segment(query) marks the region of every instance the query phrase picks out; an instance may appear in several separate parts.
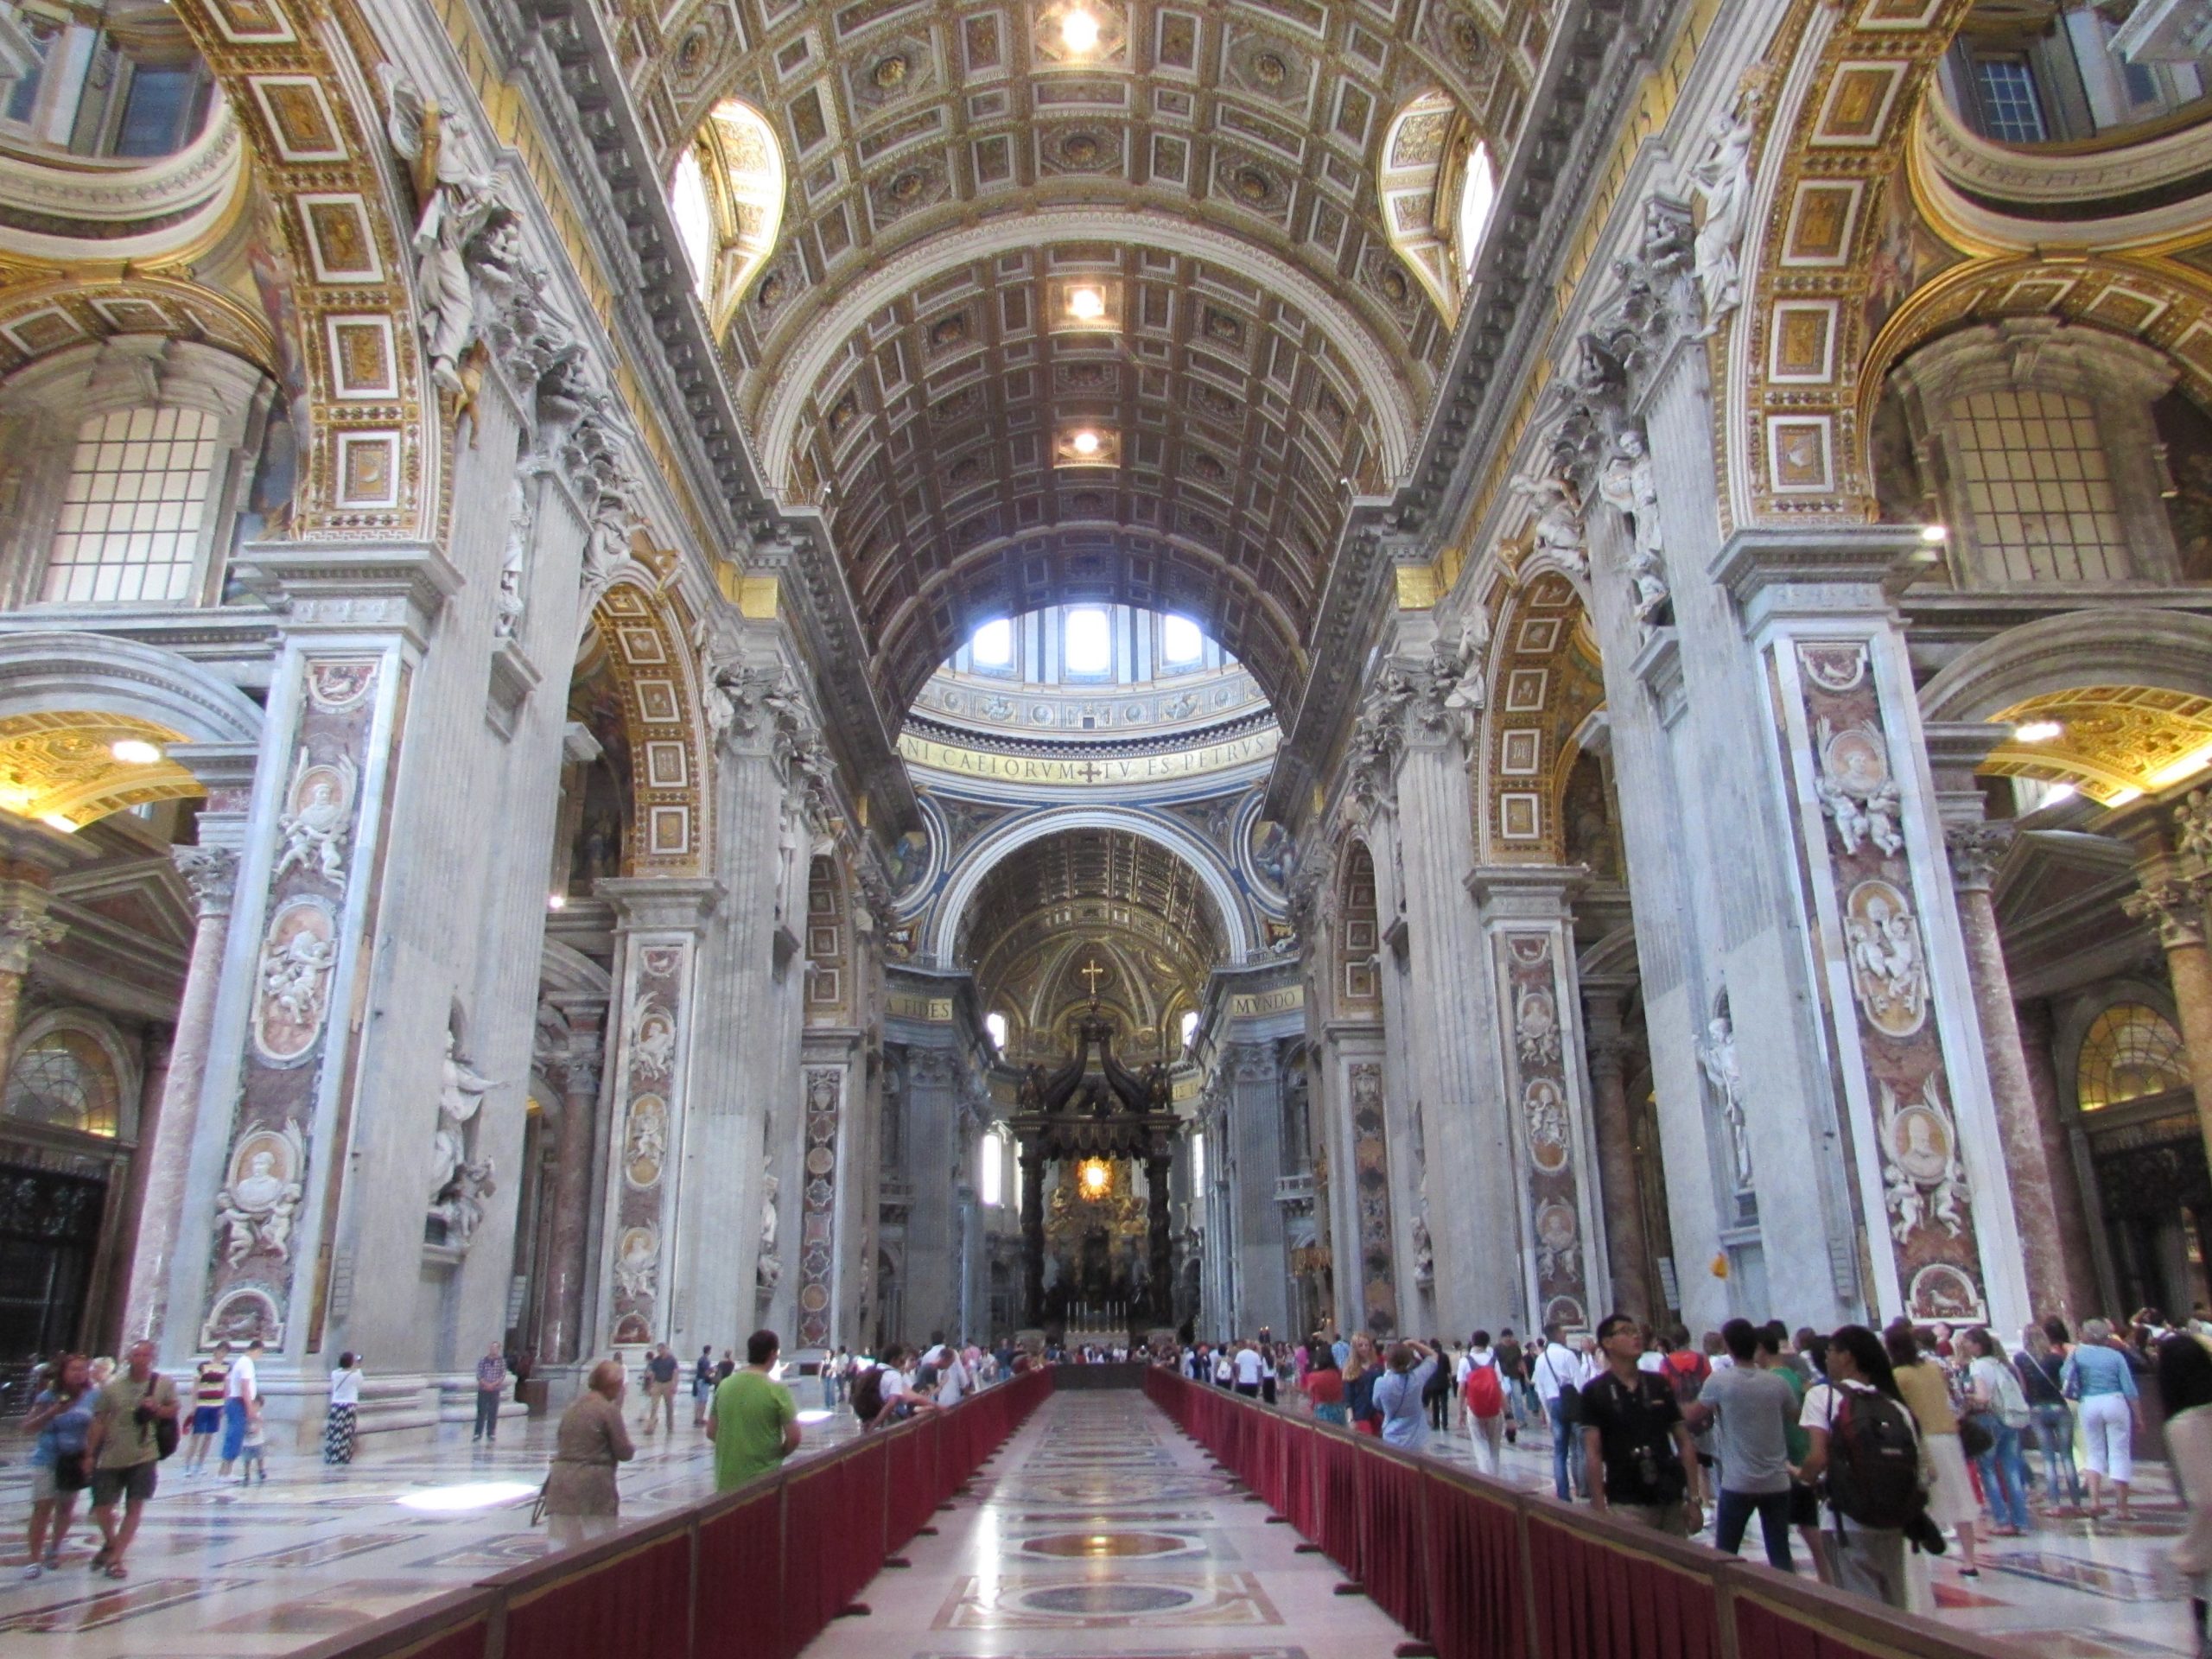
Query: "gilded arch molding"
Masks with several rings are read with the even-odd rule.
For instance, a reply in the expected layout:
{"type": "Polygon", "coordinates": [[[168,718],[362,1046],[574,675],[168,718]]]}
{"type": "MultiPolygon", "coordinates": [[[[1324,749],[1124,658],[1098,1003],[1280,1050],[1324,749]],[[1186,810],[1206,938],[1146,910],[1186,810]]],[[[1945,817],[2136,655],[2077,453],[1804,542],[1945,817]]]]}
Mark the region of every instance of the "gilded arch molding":
{"type": "Polygon", "coordinates": [[[175,8],[245,130],[289,258],[297,323],[296,351],[306,380],[308,427],[291,529],[302,538],[419,535],[433,528],[441,506],[442,423],[435,401],[426,395],[410,282],[405,213],[384,149],[383,118],[369,89],[371,67],[382,58],[357,8],[301,0],[175,0],[175,8]]]}

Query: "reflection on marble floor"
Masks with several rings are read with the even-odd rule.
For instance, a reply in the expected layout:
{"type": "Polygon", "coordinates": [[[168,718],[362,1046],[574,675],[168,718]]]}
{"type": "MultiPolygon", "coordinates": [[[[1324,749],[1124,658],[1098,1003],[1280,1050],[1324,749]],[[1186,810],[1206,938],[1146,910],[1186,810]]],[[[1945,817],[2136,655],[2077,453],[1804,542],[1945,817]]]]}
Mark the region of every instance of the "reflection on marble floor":
{"type": "MultiPolygon", "coordinates": [[[[162,1466],[161,1487],[130,1555],[132,1579],[119,1586],[92,1576],[86,1568],[98,1538],[81,1504],[61,1568],[32,1582],[21,1580],[29,1486],[25,1442],[0,1439],[0,1649],[12,1659],[194,1659],[197,1655],[248,1659],[285,1653],[539,1557],[548,1547],[544,1527],[529,1527],[530,1495],[543,1478],[554,1423],[506,1424],[496,1450],[471,1446],[465,1428],[450,1429],[440,1443],[391,1451],[367,1442],[360,1460],[346,1470],[326,1470],[315,1457],[270,1454],[269,1482],[250,1488],[183,1472],[181,1456],[162,1466]],[[429,1514],[401,1505],[399,1498],[429,1490],[495,1481],[514,1484],[522,1492],[478,1510],[429,1514]]],[[[639,1437],[639,1456],[620,1476],[626,1522],[644,1522],[712,1492],[710,1450],[702,1431],[683,1423],[672,1436],[639,1437]]],[[[855,1427],[849,1411],[834,1422],[807,1427],[807,1452],[818,1451],[850,1437],[855,1427]]]]}
{"type": "Polygon", "coordinates": [[[939,1535],[918,1539],[906,1551],[912,1569],[882,1573],[864,1593],[871,1617],[837,1621],[806,1650],[804,1659],[982,1659],[994,1656],[1115,1656],[1115,1659],[1383,1659],[1405,1636],[1366,1599],[1333,1595],[1342,1574],[1321,1557],[1294,1553],[1298,1540],[1211,1468],[1210,1459],[1135,1393],[1085,1392],[1053,1396],[938,1522],[939,1535]],[[1254,1644],[1270,1632],[1299,1645],[1254,1644]]]}
{"type": "MultiPolygon", "coordinates": [[[[2133,1492],[2138,1517],[2130,1523],[2037,1518],[2038,1529],[2021,1539],[1981,1539],[1980,1576],[1970,1580],[1960,1575],[1956,1550],[1939,1561],[1915,1555],[1916,1607],[1952,1629],[1993,1636],[2017,1630],[2028,1645],[2007,1644],[2037,1659],[2117,1659],[2120,1656],[2193,1656],[2186,1591],[2164,1564],[2169,1544],[2183,1526],[2181,1504],[2163,1465],[2138,1462],[2133,1492]]],[[[1550,1442],[1543,1431],[1533,1429],[1504,1451],[1503,1477],[1529,1492],[1552,1491],[1550,1442]]],[[[1432,1437],[1433,1453],[1461,1466],[1473,1466],[1467,1438],[1455,1432],[1432,1437]]],[[[1747,1556],[1759,1559],[1755,1523],[1745,1546],[1747,1556]]],[[[2039,1481],[2041,1460],[2031,1460],[2039,1481]]]]}

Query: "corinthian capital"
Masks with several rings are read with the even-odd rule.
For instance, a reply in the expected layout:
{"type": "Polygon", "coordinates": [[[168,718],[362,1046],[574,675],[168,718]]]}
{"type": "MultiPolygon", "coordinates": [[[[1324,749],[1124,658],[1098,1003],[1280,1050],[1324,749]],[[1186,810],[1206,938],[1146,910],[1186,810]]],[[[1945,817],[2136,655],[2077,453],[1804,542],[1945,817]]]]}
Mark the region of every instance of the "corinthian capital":
{"type": "Polygon", "coordinates": [[[179,846],[170,849],[173,863],[191,892],[201,918],[227,915],[234,895],[238,855],[235,850],[221,847],[179,846]]]}
{"type": "Polygon", "coordinates": [[[1978,822],[1948,824],[1943,830],[1955,887],[1963,891],[1986,891],[2015,835],[2013,824],[2000,823],[1978,822]]]}
{"type": "Polygon", "coordinates": [[[2122,910],[2132,918],[2155,925],[2163,946],[2170,950],[2189,945],[2202,945],[2206,936],[2205,912],[2208,886],[2212,886],[2212,877],[2201,874],[2181,877],[2145,877],[2141,892],[2122,900],[2122,910]]]}

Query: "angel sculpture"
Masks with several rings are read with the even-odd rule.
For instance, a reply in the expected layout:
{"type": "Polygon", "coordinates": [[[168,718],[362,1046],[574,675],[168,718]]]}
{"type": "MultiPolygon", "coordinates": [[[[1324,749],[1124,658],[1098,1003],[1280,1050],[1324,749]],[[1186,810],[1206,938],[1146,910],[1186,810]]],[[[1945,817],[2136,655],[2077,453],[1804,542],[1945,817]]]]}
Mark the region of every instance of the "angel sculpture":
{"type": "Polygon", "coordinates": [[[1529,495],[1535,513],[1531,547],[1532,553],[1550,553],[1578,575],[1587,573],[1587,558],[1580,507],[1572,485],[1557,476],[1522,474],[1512,480],[1509,487],[1516,493],[1529,495]]]}
{"type": "Polygon", "coordinates": [[[386,131],[395,151],[408,162],[420,213],[412,240],[422,330],[435,385],[465,406],[469,396],[461,365],[477,339],[476,292],[468,252],[480,234],[511,214],[492,173],[472,166],[466,155],[467,124],[447,117],[434,99],[425,99],[411,80],[394,65],[385,63],[377,71],[390,105],[386,131]]]}

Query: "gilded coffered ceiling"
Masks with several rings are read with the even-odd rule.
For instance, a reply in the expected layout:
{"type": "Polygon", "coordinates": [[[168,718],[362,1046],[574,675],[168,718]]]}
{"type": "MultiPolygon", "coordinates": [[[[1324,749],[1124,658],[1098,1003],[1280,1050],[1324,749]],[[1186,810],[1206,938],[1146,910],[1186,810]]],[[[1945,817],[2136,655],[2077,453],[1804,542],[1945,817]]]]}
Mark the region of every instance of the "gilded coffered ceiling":
{"type": "MultiPolygon", "coordinates": [[[[848,5],[715,1],[668,17],[625,12],[615,30],[626,74],[668,164],[716,107],[736,97],[762,111],[785,149],[790,184],[779,244],[734,310],[721,350],[766,475],[788,499],[821,505],[849,573],[888,702],[901,709],[964,631],[990,616],[1082,595],[1194,610],[1276,696],[1290,688],[1350,498],[1386,491],[1407,462],[1449,342],[1450,321],[1395,247],[1381,188],[1385,144],[1439,150],[1481,140],[1503,161],[1549,31],[1546,12],[1417,0],[1326,5],[1293,0],[1208,0],[1185,5],[1052,0],[1028,6],[880,0],[848,5]],[[1103,316],[1074,317],[1070,288],[1088,278],[1106,302],[1103,316]],[[1103,452],[1071,465],[1068,435],[1084,426],[1103,435],[1103,452]],[[1096,19],[1096,43],[1074,47],[1064,25],[1077,8],[1096,19]],[[1436,118],[1392,124],[1406,105],[1442,92],[1436,118]]],[[[1393,191],[1387,212],[1426,219],[1429,200],[1393,191]]]]}
{"type": "Polygon", "coordinates": [[[2145,686],[2088,686],[2029,698],[1993,716],[2015,727],[2015,739],[1994,750],[1981,769],[1990,773],[2069,784],[2106,805],[2121,805],[2144,793],[2165,789],[2200,772],[2212,757],[2212,699],[2145,686]]]}
{"type": "Polygon", "coordinates": [[[1050,1033],[1077,1001],[1088,1002],[1090,983],[1082,973],[1094,960],[1102,970],[1095,982],[1102,1005],[1118,1013],[1140,1051],[1158,1044],[1162,1022],[1195,1002],[1210,972],[1225,955],[1221,925],[1194,870],[1158,843],[1124,831],[1081,830],[1033,842],[1013,854],[984,880],[962,923],[957,959],[972,971],[985,1006],[1014,1011],[1026,1030],[1050,1033]]]}

